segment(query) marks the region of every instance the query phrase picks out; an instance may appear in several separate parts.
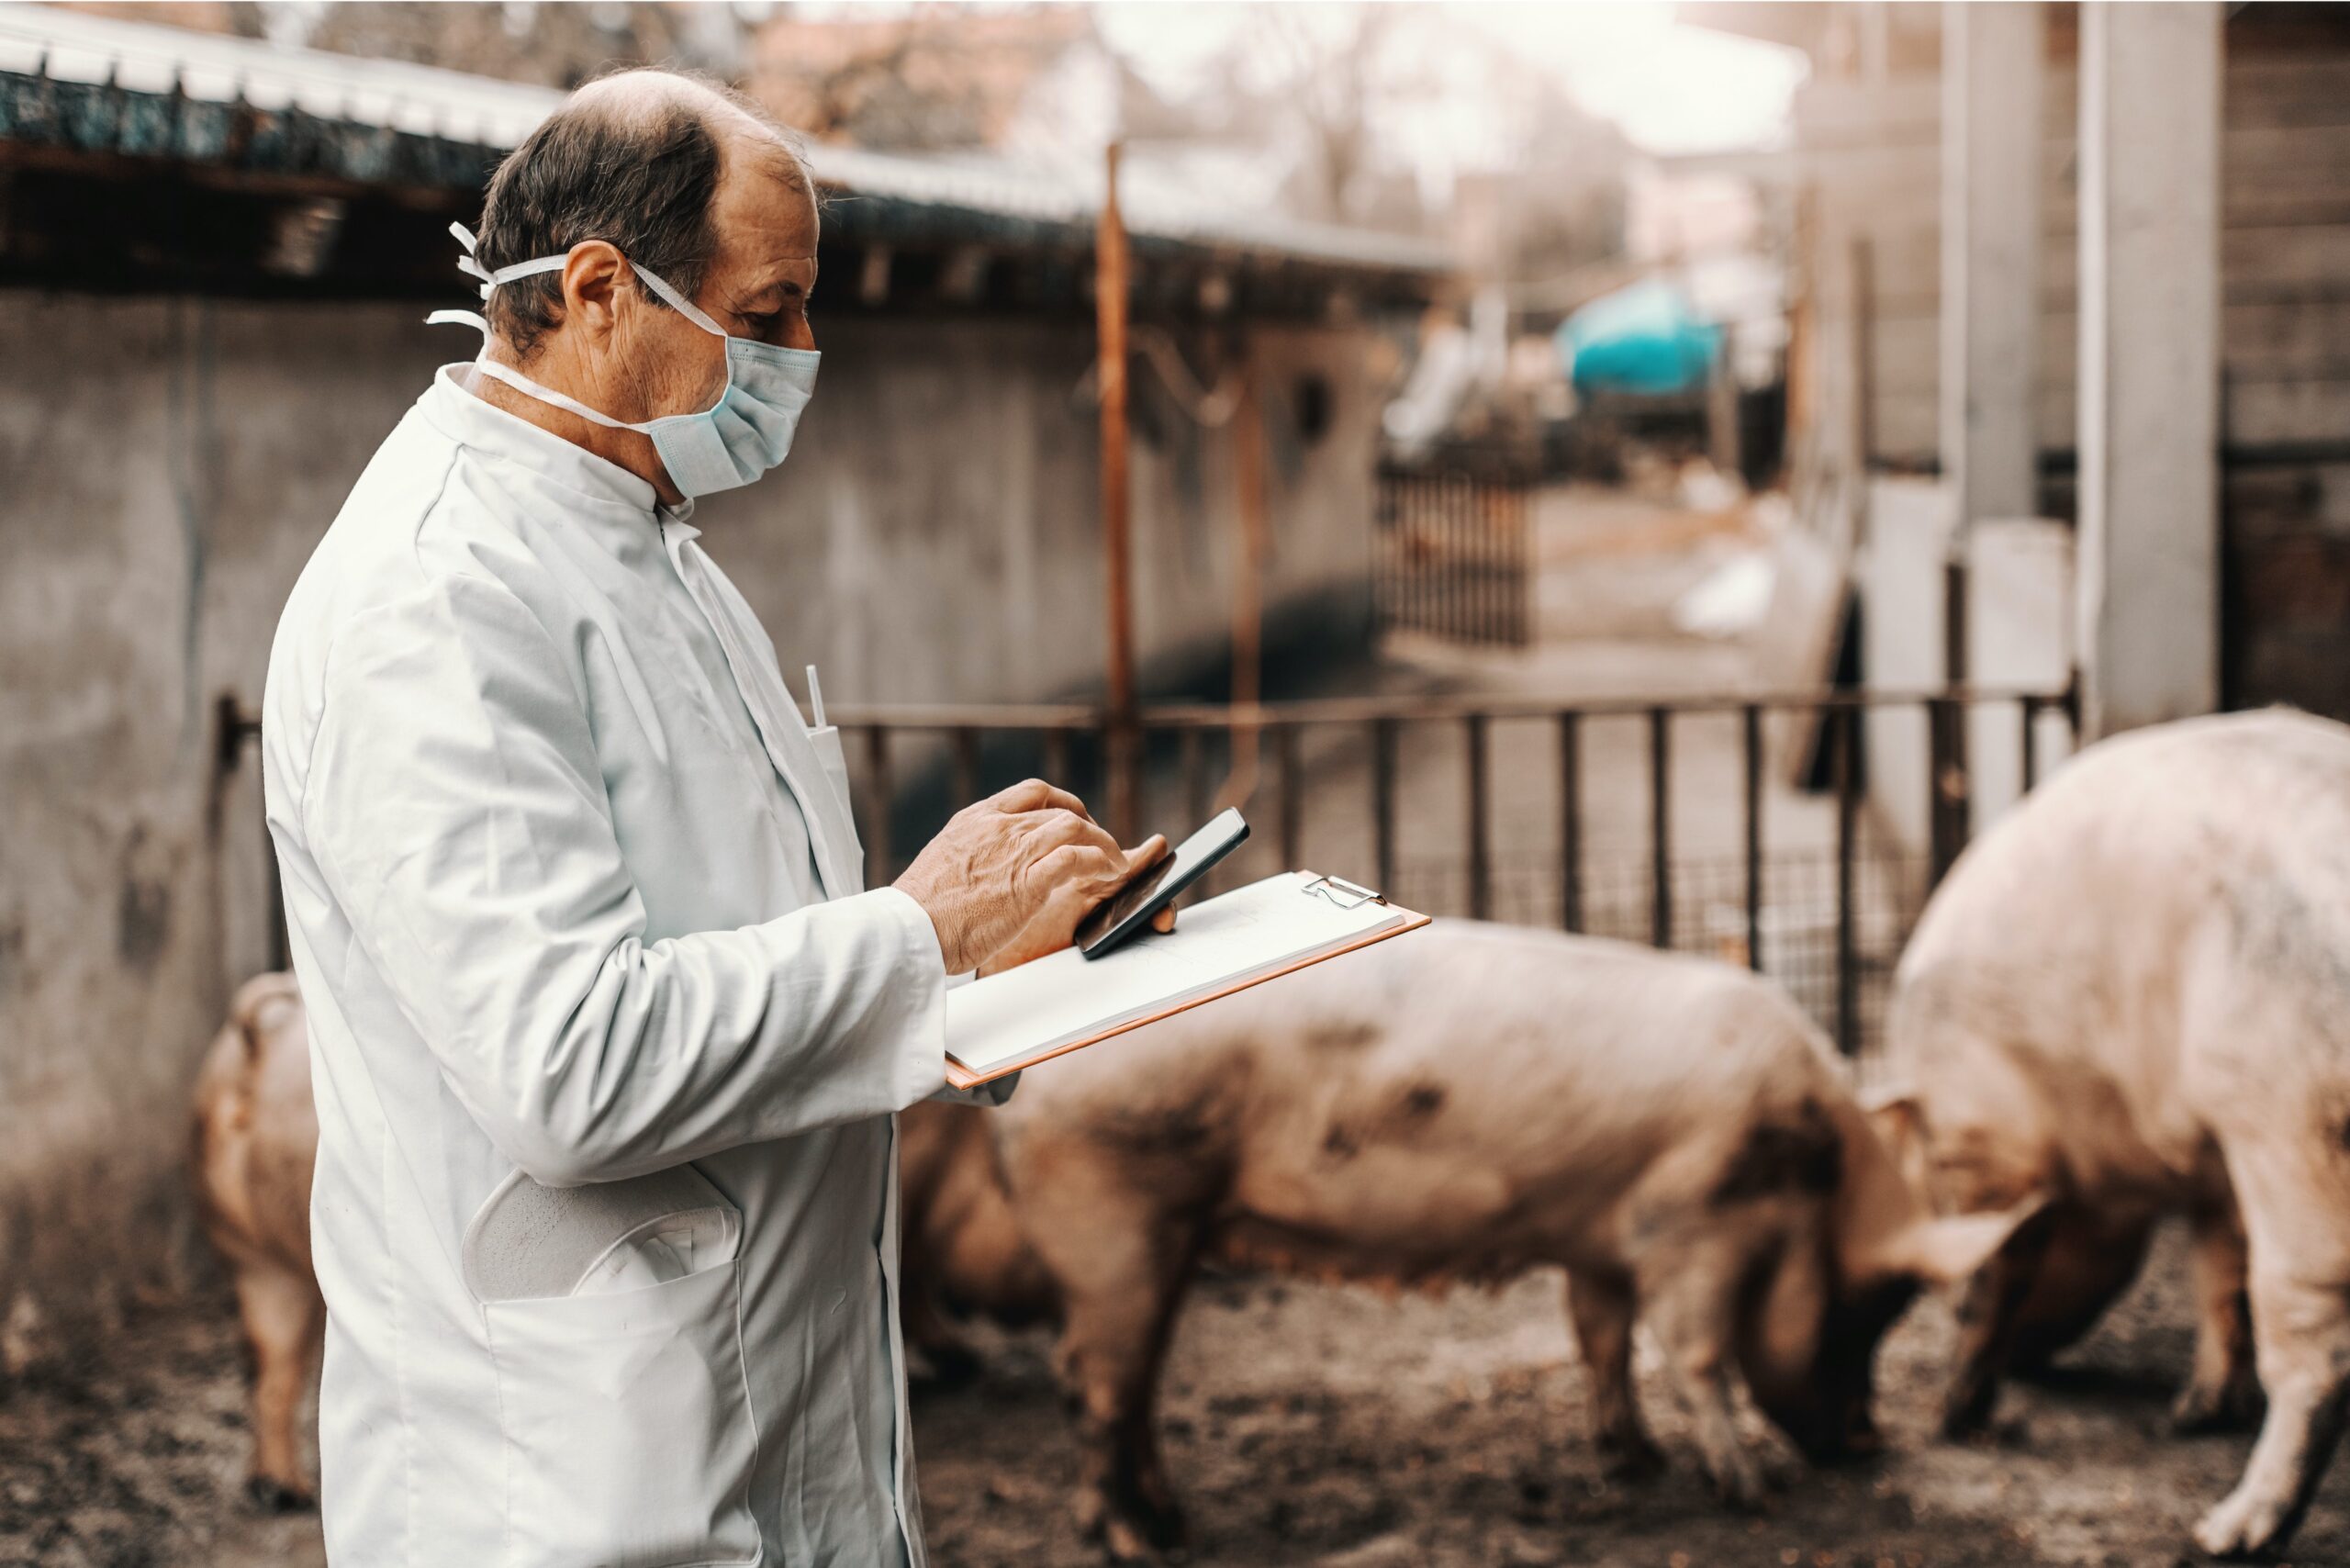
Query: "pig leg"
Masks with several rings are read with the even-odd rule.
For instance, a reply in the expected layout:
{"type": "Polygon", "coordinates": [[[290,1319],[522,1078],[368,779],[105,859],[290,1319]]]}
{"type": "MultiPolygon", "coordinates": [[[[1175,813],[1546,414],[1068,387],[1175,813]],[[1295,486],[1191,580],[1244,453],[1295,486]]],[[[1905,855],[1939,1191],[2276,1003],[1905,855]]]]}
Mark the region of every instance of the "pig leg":
{"type": "Polygon", "coordinates": [[[255,1375],[252,1411],[256,1450],[247,1492],[256,1505],[270,1512],[285,1512],[315,1506],[315,1495],[302,1470],[298,1432],[301,1405],[323,1327],[324,1307],[312,1280],[278,1263],[274,1262],[241,1266],[236,1277],[241,1320],[252,1355],[255,1375]]]}
{"type": "Polygon", "coordinates": [[[2026,1375],[2047,1369],[2054,1357],[2084,1337],[2140,1273],[2153,1235],[2153,1218],[2135,1214],[2093,1216],[2084,1208],[2067,1216],[2070,1222],[2053,1236],[2016,1327],[2013,1366],[2026,1375]]]}
{"type": "Polygon", "coordinates": [[[907,1270],[902,1290],[901,1326],[906,1342],[921,1352],[934,1383],[946,1387],[962,1386],[976,1378],[981,1369],[979,1357],[964,1334],[949,1320],[930,1282],[907,1270]]]}
{"type": "Polygon", "coordinates": [[[1663,1467],[1663,1457],[1645,1430],[1638,1413],[1632,1373],[1632,1332],[1637,1305],[1628,1277],[1580,1270],[1571,1274],[1567,1283],[1568,1306],[1591,1383],[1591,1418],[1595,1444],[1606,1474],[1615,1479],[1634,1479],[1651,1474],[1663,1467]]]}
{"type": "MultiPolygon", "coordinates": [[[[2350,1238],[2343,1235],[2341,1216],[2350,1205],[2340,1171],[2313,1170],[2311,1157],[2286,1143],[2275,1128],[2228,1151],[2247,1230],[2251,1305],[2259,1378],[2267,1394],[2267,1413],[2244,1473],[2235,1489],[2196,1525],[2193,1536],[2205,1551],[2222,1556],[2252,1555],[2279,1549],[2298,1526],[2343,1430],[2350,1383],[2350,1238]]],[[[2314,1157],[2330,1164],[2337,1158],[2328,1150],[2314,1157]]]]}
{"type": "Polygon", "coordinates": [[[2232,1207],[2200,1208],[2193,1217],[2192,1271],[2198,1324],[2192,1375],[2172,1407],[2174,1428],[2183,1433],[2233,1429],[2251,1425],[2259,1417],[2262,1396],[2255,1367],[2246,1281],[2247,1262],[2244,1236],[2232,1207]]]}
{"type": "Polygon", "coordinates": [[[1066,1320],[1058,1357],[1079,1409],[1083,1453],[1077,1513],[1082,1529],[1100,1534],[1113,1557],[1147,1562],[1158,1550],[1181,1544],[1181,1517],[1167,1480],[1151,1418],[1156,1384],[1183,1285],[1197,1255],[1192,1227],[1161,1214],[1155,1197],[1126,1189],[1106,1170],[1079,1173],[1070,1164],[1056,1164],[1051,1193],[1038,1195],[1031,1209],[1037,1250],[1065,1292],[1066,1320]]]}
{"type": "Polygon", "coordinates": [[[1693,1247],[1662,1249],[1644,1259],[1637,1272],[1637,1290],[1647,1320],[1663,1350],[1693,1420],[1693,1434],[1709,1480],[1724,1502],[1741,1508],[1760,1506],[1764,1491],[1761,1470],[1736,1433],[1730,1373],[1740,1286],[1750,1271],[1747,1249],[1730,1238],[1734,1227],[1693,1247]]]}
{"type": "Polygon", "coordinates": [[[2039,1278],[2051,1239],[2063,1219],[2053,1204],[2019,1226],[2003,1248],[1970,1281],[1959,1309],[1960,1337],[1956,1367],[1945,1396],[1942,1428],[1946,1437],[1963,1437],[1981,1430],[1987,1423],[1996,1401],[1999,1381],[2010,1364],[2024,1308],[2039,1278]]]}

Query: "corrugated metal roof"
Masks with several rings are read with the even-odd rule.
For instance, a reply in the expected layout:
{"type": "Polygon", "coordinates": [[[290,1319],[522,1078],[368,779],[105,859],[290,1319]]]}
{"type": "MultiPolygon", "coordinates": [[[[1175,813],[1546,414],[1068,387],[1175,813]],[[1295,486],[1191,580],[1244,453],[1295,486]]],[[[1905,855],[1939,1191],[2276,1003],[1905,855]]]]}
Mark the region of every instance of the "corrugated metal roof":
{"type": "Polygon", "coordinates": [[[473,144],[507,148],[516,145],[562,98],[550,90],[393,61],[364,59],[20,4],[0,5],[0,71],[70,84],[117,86],[132,93],[217,104],[242,102],[265,112],[298,111],[308,116],[473,144]]]}
{"type": "MultiPolygon", "coordinates": [[[[238,161],[272,172],[328,174],[365,182],[478,186],[491,161],[518,144],[565,97],[561,92],[399,62],[348,56],[14,3],[0,4],[0,139],[50,142],[87,151],[207,161],[238,161]],[[238,111],[252,110],[263,120],[258,134],[238,135],[238,111]]],[[[811,174],[832,192],[967,218],[977,237],[1070,241],[1090,230],[1101,204],[1101,180],[1018,165],[985,155],[911,156],[816,144],[807,153],[811,174]]],[[[1447,271],[1449,258],[1434,241],[1222,209],[1144,187],[1121,193],[1128,230],[1142,245],[1196,247],[1338,267],[1415,273],[1447,271]]]]}

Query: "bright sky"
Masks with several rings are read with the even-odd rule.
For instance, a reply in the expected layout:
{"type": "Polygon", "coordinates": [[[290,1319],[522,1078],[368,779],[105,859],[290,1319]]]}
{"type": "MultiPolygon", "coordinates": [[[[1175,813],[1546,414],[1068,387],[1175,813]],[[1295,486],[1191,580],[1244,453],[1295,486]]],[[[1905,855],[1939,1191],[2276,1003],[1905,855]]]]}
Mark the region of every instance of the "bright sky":
{"type": "MultiPolygon", "coordinates": [[[[1472,60],[1490,59],[1494,48],[1564,84],[1583,108],[1617,122],[1636,144],[1656,152],[1710,151],[1767,143],[1782,135],[1788,101],[1806,67],[1797,51],[1681,24],[1669,3],[1507,4],[1485,0],[1453,0],[1420,9],[1432,15],[1438,39],[1462,28],[1486,49],[1458,50],[1450,62],[1421,56],[1415,62],[1442,79],[1445,89],[1412,129],[1450,146],[1428,151],[1448,162],[1473,163],[1498,135],[1491,100],[1479,95],[1472,60]]],[[[1248,21],[1252,7],[1237,4],[1145,4],[1117,0],[1095,7],[1106,39],[1152,84],[1180,97],[1196,83],[1199,73],[1248,21]]],[[[1311,3],[1286,8],[1336,30],[1348,29],[1353,5],[1311,3]]]]}

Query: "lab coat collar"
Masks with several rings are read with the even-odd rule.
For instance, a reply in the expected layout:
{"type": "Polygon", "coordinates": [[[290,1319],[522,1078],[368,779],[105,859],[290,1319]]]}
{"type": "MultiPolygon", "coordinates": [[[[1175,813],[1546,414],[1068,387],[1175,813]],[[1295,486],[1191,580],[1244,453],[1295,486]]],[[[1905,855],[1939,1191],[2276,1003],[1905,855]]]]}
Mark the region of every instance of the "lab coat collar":
{"type": "MultiPolygon", "coordinates": [[[[580,446],[490,403],[475,389],[482,379],[466,361],[442,366],[420,404],[427,419],[445,434],[464,445],[514,463],[548,482],[587,498],[624,507],[649,524],[658,507],[657,495],[650,482],[580,446]]],[[[690,501],[677,510],[689,514],[690,501]]]]}

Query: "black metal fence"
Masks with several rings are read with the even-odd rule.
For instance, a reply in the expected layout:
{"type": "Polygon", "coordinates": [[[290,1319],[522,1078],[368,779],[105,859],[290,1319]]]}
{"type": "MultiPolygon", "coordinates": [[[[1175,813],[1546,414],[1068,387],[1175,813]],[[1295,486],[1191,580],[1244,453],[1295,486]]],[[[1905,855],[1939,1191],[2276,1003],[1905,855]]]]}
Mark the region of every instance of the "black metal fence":
{"type": "Polygon", "coordinates": [[[1528,484],[1518,480],[1462,475],[1385,472],[1378,479],[1374,551],[1375,600],[1382,627],[1405,628],[1476,644],[1525,645],[1534,633],[1533,560],[1528,484]]]}
{"type": "MultiPolygon", "coordinates": [[[[1433,913],[1554,926],[1741,962],[1782,982],[1851,1055],[1876,1039],[1891,970],[1929,892],[1965,845],[1972,787],[1964,749],[1968,717],[2004,710],[2015,723],[2017,793],[2037,783],[2050,740],[2069,745],[2078,728],[2073,692],[1953,689],[1936,691],[1734,695],[1575,704],[1469,699],[1349,699],[1242,708],[1189,703],[1145,708],[1134,756],[1142,819],[1155,824],[1194,824],[1222,802],[1243,806],[1257,830],[1250,850],[1210,879],[1209,891],[1252,876],[1306,865],[1310,836],[1315,869],[1368,879],[1403,903],[1433,913]],[[1922,711],[1925,852],[1904,849],[1878,826],[1864,800],[1863,728],[1869,713],[1922,711]],[[1704,724],[1731,733],[1732,767],[1712,769],[1696,803],[1732,823],[1733,853],[1675,848],[1677,737],[1704,724]],[[1595,735],[1611,732],[1615,765],[1639,760],[1599,787],[1645,794],[1637,843],[1595,841],[1588,830],[1595,735]],[[1774,841],[1765,803],[1774,778],[1801,778],[1826,821],[1825,829],[1774,841]],[[1512,743],[1507,777],[1495,777],[1495,736],[1512,743]]],[[[1035,773],[1102,799],[1110,756],[1107,715],[1090,705],[836,708],[853,773],[856,807],[872,886],[890,880],[955,808],[1035,773]]],[[[225,697],[219,706],[220,767],[230,773],[259,726],[252,711],[225,697]]]]}
{"type": "MultiPolygon", "coordinates": [[[[1876,1037],[1890,971],[1928,893],[1964,846],[1971,811],[1964,745],[1969,714],[2004,710],[2019,728],[2019,790],[2036,783],[2052,719],[2071,737],[2076,720],[2070,692],[1951,689],[1925,693],[1841,692],[1563,704],[1468,699],[1350,699],[1246,708],[1176,703],[1141,712],[1137,795],[1149,825],[1197,823],[1216,804],[1241,804],[1257,830],[1256,854],[1211,886],[1305,863],[1311,836],[1316,869],[1369,879],[1403,902],[1431,912],[1557,926],[1740,961],[1784,982],[1851,1055],[1876,1037]],[[1897,846],[1866,811],[1862,761],[1864,716],[1900,708],[1923,713],[1926,843],[1921,852],[1897,846]],[[1734,814],[1736,852],[1684,854],[1674,846],[1676,736],[1707,716],[1735,730],[1735,800],[1699,802],[1734,814]],[[1595,845],[1586,831],[1587,755],[1595,728],[1639,731],[1645,843],[1595,845]],[[1774,773],[1804,779],[1827,823],[1801,842],[1774,843],[1763,801],[1774,773]],[[1506,730],[1516,756],[1506,782],[1515,805],[1505,838],[1497,828],[1494,737],[1506,730]],[[1547,734],[1542,780],[1528,779],[1528,732],[1547,734]],[[1407,781],[1415,797],[1408,842],[1399,811],[1407,781]],[[1431,791],[1430,768],[1453,774],[1449,790],[1431,791]]],[[[835,711],[848,741],[871,882],[890,879],[955,806],[1036,771],[1095,798],[1106,759],[1104,715],[1083,705],[1020,708],[876,707],[835,711]]]]}

